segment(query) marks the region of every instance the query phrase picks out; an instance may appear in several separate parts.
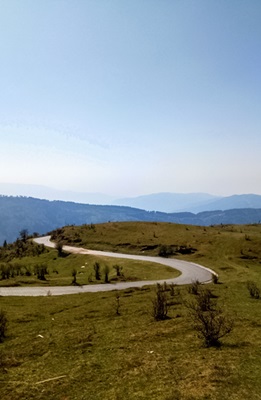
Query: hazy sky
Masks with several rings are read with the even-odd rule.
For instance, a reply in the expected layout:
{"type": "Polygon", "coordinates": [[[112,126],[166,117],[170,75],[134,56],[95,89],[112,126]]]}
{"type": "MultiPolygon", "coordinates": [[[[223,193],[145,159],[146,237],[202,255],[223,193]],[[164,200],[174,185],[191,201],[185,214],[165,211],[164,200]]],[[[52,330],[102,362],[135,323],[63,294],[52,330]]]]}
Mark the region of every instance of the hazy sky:
{"type": "Polygon", "coordinates": [[[261,192],[261,0],[0,0],[0,182],[41,184],[61,189],[129,196],[159,192],[205,192],[221,195],[261,192]]]}

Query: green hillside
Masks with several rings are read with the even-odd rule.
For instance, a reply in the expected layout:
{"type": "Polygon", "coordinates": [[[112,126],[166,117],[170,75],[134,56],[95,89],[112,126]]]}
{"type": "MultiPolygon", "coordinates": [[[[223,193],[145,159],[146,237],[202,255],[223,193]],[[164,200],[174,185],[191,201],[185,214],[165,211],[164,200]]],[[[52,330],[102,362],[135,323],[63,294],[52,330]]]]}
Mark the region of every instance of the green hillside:
{"type": "MultiPolygon", "coordinates": [[[[4,312],[8,321],[6,336],[0,344],[0,376],[1,400],[42,399],[134,400],[139,399],[166,400],[228,400],[260,399],[261,387],[261,328],[260,299],[252,297],[247,287],[249,280],[261,289],[261,225],[200,227],[157,223],[111,223],[77,227],[69,226],[54,232],[54,237],[66,243],[92,248],[140,254],[158,254],[164,247],[172,251],[174,257],[196,262],[213,269],[219,273],[219,282],[201,286],[198,290],[202,294],[207,288],[211,290],[211,303],[215,309],[220,309],[226,319],[234,323],[232,331],[221,339],[221,347],[206,347],[194,327],[189,304],[195,304],[200,295],[193,294],[191,286],[176,288],[167,287],[163,289],[169,306],[168,318],[156,321],[153,317],[153,304],[156,294],[156,288],[130,289],[119,292],[77,294],[68,296],[30,298],[0,297],[0,307],[4,312]]],[[[57,250],[52,250],[35,257],[57,257],[57,250]]],[[[59,263],[67,263],[71,256],[60,258],[59,263]]]]}
{"type": "Polygon", "coordinates": [[[215,270],[220,275],[220,279],[233,279],[236,272],[238,280],[242,275],[246,278],[248,267],[252,266],[251,274],[261,262],[261,224],[245,225],[224,225],[205,227],[167,223],[150,223],[122,222],[124,223],[91,224],[78,227],[74,226],[69,226],[53,231],[52,238],[57,241],[61,239],[62,243],[93,249],[135,254],[154,255],[159,255],[162,246],[167,246],[176,258],[193,261],[215,270]]]}

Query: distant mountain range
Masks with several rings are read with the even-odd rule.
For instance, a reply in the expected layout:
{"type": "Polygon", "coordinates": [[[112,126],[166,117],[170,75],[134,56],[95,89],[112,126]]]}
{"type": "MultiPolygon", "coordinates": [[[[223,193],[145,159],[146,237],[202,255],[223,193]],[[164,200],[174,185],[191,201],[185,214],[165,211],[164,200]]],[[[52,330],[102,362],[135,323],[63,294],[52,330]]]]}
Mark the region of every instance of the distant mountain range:
{"type": "Polygon", "coordinates": [[[124,198],[119,198],[99,193],[79,192],[58,190],[39,185],[29,185],[0,183],[0,194],[10,196],[23,196],[49,200],[71,201],[76,203],[102,205],[115,205],[138,208],[148,211],[158,211],[167,213],[182,212],[187,212],[198,213],[203,211],[226,210],[237,208],[261,208],[261,195],[253,194],[232,195],[227,197],[217,196],[205,193],[190,193],[186,194],[178,193],[158,193],[134,197],[124,198]]]}
{"type": "Polygon", "coordinates": [[[261,195],[252,194],[234,195],[227,197],[218,197],[203,193],[178,194],[170,193],[158,193],[149,195],[123,199],[117,201],[117,205],[121,205],[135,207],[147,210],[148,211],[159,211],[171,213],[174,212],[191,212],[196,213],[204,211],[224,210],[244,208],[261,208],[261,195]]]}
{"type": "Polygon", "coordinates": [[[113,202],[113,204],[133,207],[143,209],[149,211],[158,211],[170,213],[175,212],[184,211],[193,212],[193,208],[201,206],[206,205],[221,198],[219,197],[204,193],[191,193],[187,194],[175,193],[155,193],[157,194],[152,194],[129,198],[118,199],[113,202]]]}
{"type": "Polygon", "coordinates": [[[140,209],[123,206],[107,205],[92,205],[61,201],[50,201],[27,197],[0,196],[0,245],[6,240],[11,243],[19,236],[19,232],[24,229],[28,230],[30,234],[36,232],[43,234],[62,226],[75,224],[76,225],[114,221],[144,221],[167,222],[196,225],[237,224],[260,223],[261,219],[261,208],[252,208],[234,209],[222,211],[206,211],[195,214],[190,212],[166,213],[155,211],[147,211],[140,209]]]}

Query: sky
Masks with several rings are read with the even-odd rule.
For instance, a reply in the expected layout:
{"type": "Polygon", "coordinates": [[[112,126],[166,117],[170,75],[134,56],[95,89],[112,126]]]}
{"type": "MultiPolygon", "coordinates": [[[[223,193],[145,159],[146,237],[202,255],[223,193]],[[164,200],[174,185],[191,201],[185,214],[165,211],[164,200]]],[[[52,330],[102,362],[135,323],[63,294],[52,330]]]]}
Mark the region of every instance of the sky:
{"type": "Polygon", "coordinates": [[[202,192],[220,195],[251,193],[261,194],[261,0],[18,0],[0,0],[0,183],[39,184],[62,190],[104,193],[110,195],[128,197],[160,192],[187,193],[202,192]]]}

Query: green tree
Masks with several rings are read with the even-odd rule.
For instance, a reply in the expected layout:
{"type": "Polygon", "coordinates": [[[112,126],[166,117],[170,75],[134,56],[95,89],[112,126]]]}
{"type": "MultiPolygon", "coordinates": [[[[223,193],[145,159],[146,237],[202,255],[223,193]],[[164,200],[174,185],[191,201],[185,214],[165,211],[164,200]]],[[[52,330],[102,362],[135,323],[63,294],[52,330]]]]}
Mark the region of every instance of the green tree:
{"type": "Polygon", "coordinates": [[[23,242],[27,242],[26,241],[28,238],[28,230],[26,229],[22,229],[19,233],[20,238],[23,242]]]}

